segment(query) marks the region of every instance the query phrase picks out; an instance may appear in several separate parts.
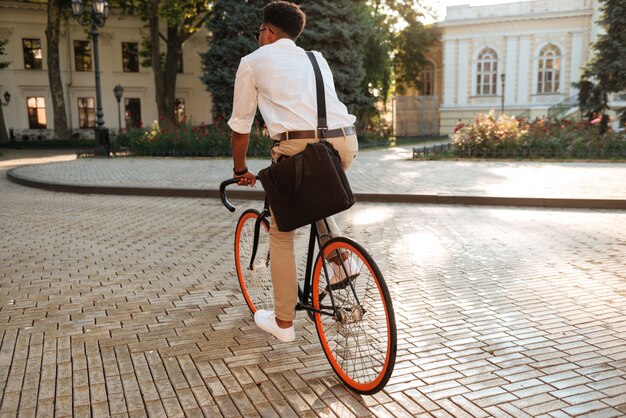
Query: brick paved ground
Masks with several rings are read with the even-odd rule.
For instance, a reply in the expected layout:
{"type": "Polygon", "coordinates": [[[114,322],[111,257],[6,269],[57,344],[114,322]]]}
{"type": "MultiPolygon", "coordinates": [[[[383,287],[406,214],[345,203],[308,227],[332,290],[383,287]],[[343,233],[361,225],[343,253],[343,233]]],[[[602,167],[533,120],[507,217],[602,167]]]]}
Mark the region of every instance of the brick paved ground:
{"type": "MultiPolygon", "coordinates": [[[[421,161],[411,160],[411,146],[390,149],[362,151],[348,173],[354,192],[377,193],[439,194],[465,196],[477,196],[603,199],[626,199],[626,163],[583,163],[507,162],[421,161]]],[[[225,159],[113,158],[109,159],[86,159],[19,168],[18,174],[32,179],[72,184],[153,187],[216,189],[220,182],[230,175],[233,161],[225,159]]],[[[255,171],[269,164],[267,160],[252,159],[248,164],[255,171]]]]}
{"type": "Polygon", "coordinates": [[[377,258],[393,294],[399,333],[399,349],[396,370],[386,390],[373,397],[354,395],[339,385],[323,355],[313,327],[300,316],[296,342],[280,343],[256,329],[243,301],[233,272],[231,242],[236,217],[213,200],[83,195],[46,192],[9,183],[3,174],[0,178],[0,416],[202,416],[397,416],[477,417],[494,416],[626,416],[626,212],[528,210],[512,208],[359,204],[340,218],[346,233],[363,243],[377,258]]]}

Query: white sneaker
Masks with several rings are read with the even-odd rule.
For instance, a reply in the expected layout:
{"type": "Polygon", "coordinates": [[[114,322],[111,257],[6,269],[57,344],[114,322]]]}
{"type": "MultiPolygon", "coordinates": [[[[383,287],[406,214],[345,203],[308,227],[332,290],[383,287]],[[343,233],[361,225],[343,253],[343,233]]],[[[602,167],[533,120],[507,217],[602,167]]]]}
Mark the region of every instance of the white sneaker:
{"type": "Polygon", "coordinates": [[[282,342],[291,342],[295,340],[295,330],[293,325],[288,328],[280,328],[276,322],[275,311],[257,310],[254,316],[256,325],[261,329],[271,334],[282,342]]]}
{"type": "Polygon", "coordinates": [[[358,266],[354,260],[353,257],[349,257],[348,260],[345,260],[339,265],[334,262],[330,262],[332,269],[333,273],[330,279],[330,284],[333,285],[340,283],[346,279],[346,271],[348,272],[347,276],[352,280],[357,277],[360,272],[358,266]]]}

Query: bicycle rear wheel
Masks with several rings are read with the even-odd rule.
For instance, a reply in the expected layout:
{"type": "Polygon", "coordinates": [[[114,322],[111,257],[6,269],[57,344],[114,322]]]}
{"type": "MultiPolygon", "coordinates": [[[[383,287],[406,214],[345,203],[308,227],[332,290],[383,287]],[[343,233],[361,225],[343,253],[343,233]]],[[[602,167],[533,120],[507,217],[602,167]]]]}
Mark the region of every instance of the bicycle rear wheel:
{"type": "Polygon", "coordinates": [[[378,392],[386,385],[393,371],[397,348],[397,333],[392,302],[382,274],[372,258],[359,244],[347,238],[340,237],[331,240],[326,243],[316,261],[312,282],[312,302],[315,309],[335,313],[331,315],[315,313],[315,322],[321,345],[333,369],[346,386],[359,393],[370,394],[378,392]],[[329,284],[334,275],[333,285],[329,284]],[[338,266],[339,257],[343,260],[338,266]]]}
{"type": "Polygon", "coordinates": [[[259,309],[274,310],[274,299],[269,262],[269,222],[266,218],[262,218],[259,230],[259,238],[257,250],[251,267],[251,260],[253,253],[255,226],[260,215],[259,211],[252,209],[248,209],[241,216],[237,224],[234,249],[236,270],[242,293],[249,308],[253,314],[259,309]]]}

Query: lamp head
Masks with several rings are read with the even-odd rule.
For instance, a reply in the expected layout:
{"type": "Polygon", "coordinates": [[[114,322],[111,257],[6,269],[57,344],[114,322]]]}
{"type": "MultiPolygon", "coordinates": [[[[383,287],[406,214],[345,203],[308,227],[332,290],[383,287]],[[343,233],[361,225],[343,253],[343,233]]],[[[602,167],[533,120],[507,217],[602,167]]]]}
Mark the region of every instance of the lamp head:
{"type": "Polygon", "coordinates": [[[105,2],[104,0],[93,0],[92,3],[93,10],[95,14],[99,16],[104,16],[105,2]]]}
{"type": "Polygon", "coordinates": [[[72,0],[71,4],[73,13],[75,17],[79,17],[82,15],[83,11],[83,5],[82,0],[72,0]]]}
{"type": "Polygon", "coordinates": [[[114,92],[114,94],[118,102],[119,102],[121,98],[123,95],[124,90],[122,86],[119,84],[115,86],[113,90],[114,92]]]}

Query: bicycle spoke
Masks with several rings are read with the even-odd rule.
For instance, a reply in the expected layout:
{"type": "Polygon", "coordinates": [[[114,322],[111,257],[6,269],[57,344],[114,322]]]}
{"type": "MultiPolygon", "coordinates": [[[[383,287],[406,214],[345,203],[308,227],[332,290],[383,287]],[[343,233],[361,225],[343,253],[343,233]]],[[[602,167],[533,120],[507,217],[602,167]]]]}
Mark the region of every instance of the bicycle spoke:
{"type": "Polygon", "coordinates": [[[254,312],[258,309],[273,310],[273,294],[271,278],[269,266],[269,234],[266,223],[262,223],[259,233],[259,242],[252,270],[250,268],[250,263],[254,247],[254,242],[255,224],[258,218],[258,212],[254,211],[248,211],[242,215],[239,222],[237,231],[236,244],[238,247],[237,271],[240,284],[246,301],[252,312],[254,312]]]}
{"type": "MultiPolygon", "coordinates": [[[[318,259],[316,274],[321,277],[314,277],[314,285],[318,288],[317,298],[314,298],[314,305],[319,305],[319,295],[324,292],[331,293],[336,308],[334,317],[318,316],[316,322],[322,345],[333,367],[343,381],[352,388],[363,393],[374,393],[382,388],[390,376],[395,360],[395,324],[390,300],[380,273],[369,256],[364,251],[354,248],[346,238],[339,238],[333,245],[334,254],[341,253],[348,253],[348,258],[339,266],[344,272],[347,282],[345,286],[329,286],[320,263],[326,263],[327,271],[332,274],[332,262],[322,258],[318,259]],[[357,272],[352,268],[356,264],[357,272]]],[[[329,305],[327,296],[325,305],[329,305]]]]}

